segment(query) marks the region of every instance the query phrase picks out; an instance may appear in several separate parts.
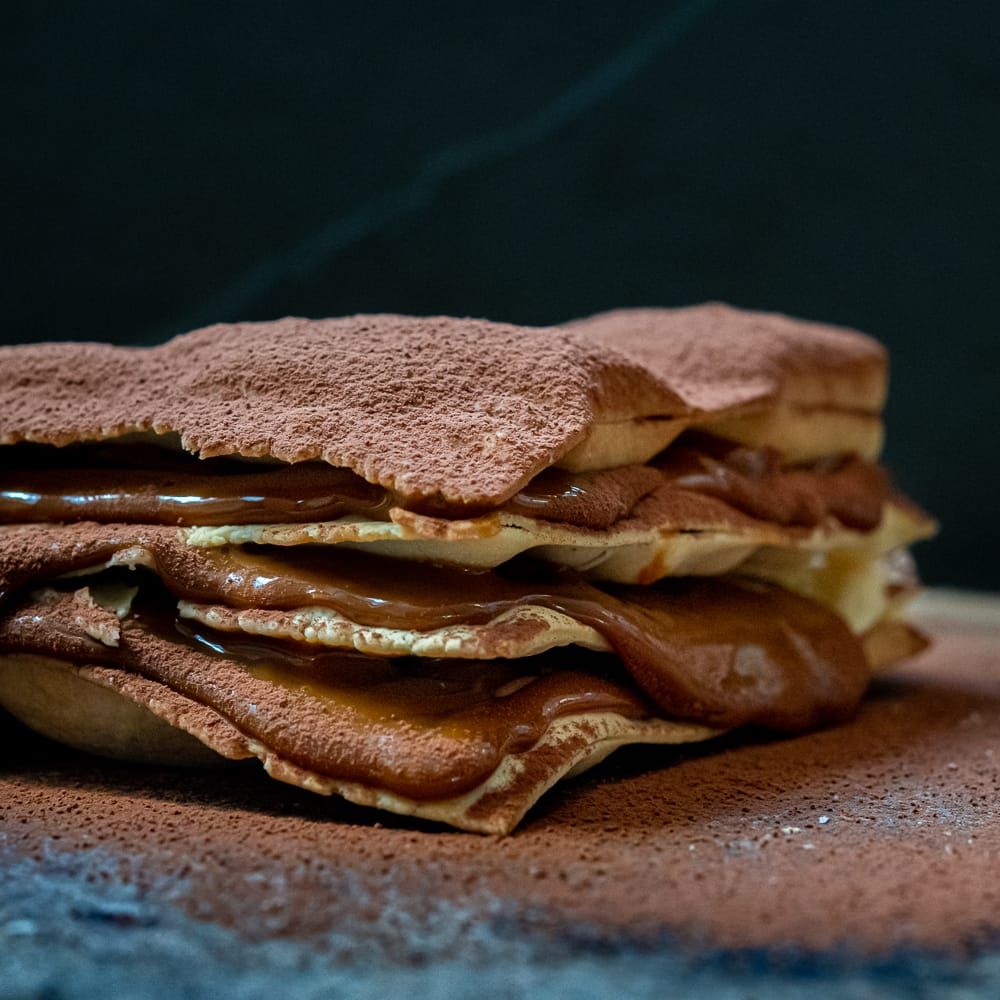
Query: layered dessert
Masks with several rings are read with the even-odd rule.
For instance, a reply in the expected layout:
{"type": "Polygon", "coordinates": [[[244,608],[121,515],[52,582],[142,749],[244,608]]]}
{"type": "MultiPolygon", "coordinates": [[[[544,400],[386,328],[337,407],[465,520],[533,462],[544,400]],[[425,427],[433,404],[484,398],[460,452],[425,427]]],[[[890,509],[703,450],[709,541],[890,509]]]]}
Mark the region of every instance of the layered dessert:
{"type": "Polygon", "coordinates": [[[145,349],[65,343],[2,349],[0,370],[0,706],[35,730],[85,752],[162,764],[209,764],[256,757],[271,777],[359,803],[486,833],[509,833],[547,789],[629,743],[687,743],[746,725],[792,733],[845,720],[856,709],[874,672],[922,648],[902,613],[918,582],[906,547],[934,531],[932,520],[898,492],[878,462],[887,376],[884,349],[861,333],[708,304],[686,309],[622,310],[553,328],[527,328],[475,320],[382,315],[215,326],[145,349]]]}

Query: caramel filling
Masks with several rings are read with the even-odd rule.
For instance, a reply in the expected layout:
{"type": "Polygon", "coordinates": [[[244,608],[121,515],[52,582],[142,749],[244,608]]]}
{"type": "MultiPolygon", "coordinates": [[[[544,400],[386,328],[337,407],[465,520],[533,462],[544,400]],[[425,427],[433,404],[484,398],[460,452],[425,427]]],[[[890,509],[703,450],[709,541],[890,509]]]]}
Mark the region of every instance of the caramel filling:
{"type": "Polygon", "coordinates": [[[167,588],[179,598],[246,608],[292,609],[309,606],[329,607],[358,624],[414,631],[485,622],[519,606],[538,606],[557,611],[597,630],[620,657],[633,680],[667,716],[725,727],[754,723],[781,730],[801,730],[843,718],[853,710],[866,688],[869,672],[860,644],[840,618],[816,603],[769,584],[726,578],[667,580],[654,586],[599,589],[571,573],[520,563],[498,571],[477,571],[423,564],[418,572],[401,572],[396,560],[367,554],[303,547],[276,555],[263,548],[190,550],[160,530],[146,533],[136,527],[99,546],[73,548],[33,568],[44,580],[80,568],[105,564],[117,552],[140,546],[167,588]]]}
{"type": "Polygon", "coordinates": [[[394,502],[390,493],[347,470],[316,462],[293,465],[257,465],[240,460],[221,458],[199,460],[190,455],[152,446],[77,445],[58,450],[41,446],[16,446],[7,450],[11,455],[0,476],[0,523],[66,522],[88,520],[105,523],[168,524],[183,526],[266,523],[296,523],[336,519],[354,513],[373,520],[385,520],[394,502]]]}
{"type": "Polygon", "coordinates": [[[293,644],[222,634],[177,620],[172,637],[160,628],[159,634],[176,641],[179,635],[198,648],[237,663],[256,679],[314,700],[329,714],[346,707],[363,723],[386,727],[433,729],[452,739],[465,739],[491,746],[500,754],[534,744],[552,719],[570,714],[610,711],[630,717],[648,717],[652,710],[646,701],[627,688],[627,679],[597,654],[557,651],[524,660],[472,661],[374,657],[357,653],[305,650],[293,644]]]}
{"type": "Polygon", "coordinates": [[[556,651],[526,660],[480,662],[395,659],[301,649],[294,644],[228,636],[190,627],[164,613],[164,595],[152,595],[123,624],[119,646],[111,649],[61,626],[58,606],[28,605],[0,622],[0,647],[55,654],[81,664],[103,663],[139,672],[218,712],[245,734],[285,760],[320,775],[391,791],[419,801],[441,800],[467,792],[487,780],[507,755],[527,750],[540,740],[553,720],[569,715],[612,713],[629,718],[649,718],[651,708],[610,658],[583,652],[556,651]]]}
{"type": "MultiPolygon", "coordinates": [[[[152,446],[79,445],[62,449],[22,444],[5,449],[8,459],[0,476],[0,523],[93,521],[198,526],[316,522],[351,516],[384,521],[395,506],[437,516],[469,518],[485,510],[445,505],[428,500],[415,504],[346,470],[315,462],[292,465],[257,465],[234,459],[219,458],[203,460],[152,446]]],[[[867,532],[878,525],[889,488],[886,473],[875,464],[857,457],[839,457],[801,467],[787,467],[774,449],[743,447],[699,432],[688,432],[647,466],[628,466],[588,474],[546,469],[499,510],[506,513],[601,530],[628,516],[640,500],[659,490],[676,490],[712,496],[751,516],[779,524],[813,527],[831,515],[847,526],[867,532]]]]}
{"type": "Polygon", "coordinates": [[[720,579],[678,582],[667,588],[630,588],[613,600],[629,638],[622,650],[625,669],[606,655],[567,648],[520,660],[482,661],[391,659],[302,647],[294,643],[222,634],[172,618],[167,596],[150,591],[123,624],[119,646],[105,647],[61,623],[57,611],[34,604],[12,613],[0,625],[0,648],[52,653],[83,662],[104,662],[135,669],[220,712],[243,732],[296,764],[334,778],[371,784],[427,801],[474,788],[493,772],[504,756],[533,746],[555,718],[609,712],[632,718],[691,718],[722,727],[752,720],[814,725],[850,712],[865,687],[868,671],[858,643],[832,614],[772,586],[720,579]],[[631,643],[640,619],[656,638],[639,648],[631,643]]]}
{"type": "Polygon", "coordinates": [[[847,527],[862,531],[872,531],[880,523],[883,507],[891,492],[891,484],[885,469],[859,456],[835,456],[801,467],[786,467],[775,449],[746,447],[698,432],[689,432],[653,463],[672,487],[714,497],[754,517],[783,525],[814,527],[830,515],[847,527]]]}

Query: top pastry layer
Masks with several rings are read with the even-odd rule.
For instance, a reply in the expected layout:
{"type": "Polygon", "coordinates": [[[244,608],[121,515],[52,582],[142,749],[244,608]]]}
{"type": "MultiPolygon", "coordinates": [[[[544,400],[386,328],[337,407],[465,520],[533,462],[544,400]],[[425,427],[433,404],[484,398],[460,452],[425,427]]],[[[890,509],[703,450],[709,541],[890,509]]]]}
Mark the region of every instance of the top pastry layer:
{"type": "MultiPolygon", "coordinates": [[[[57,445],[115,438],[134,433],[177,434],[184,449],[202,456],[237,455],[291,462],[318,460],[349,469],[412,500],[491,506],[504,502],[541,470],[556,463],[603,425],[665,417],[685,424],[791,406],[877,415],[884,399],[885,355],[878,343],[851,331],[715,305],[683,309],[621,311],[560,327],[532,328],[465,319],[373,315],[315,321],[289,318],[273,322],[219,325],[183,335],[155,348],[121,348],[100,344],[54,343],[0,349],[0,444],[28,441],[57,445]]],[[[607,466],[630,461],[611,454],[607,466]]]]}
{"type": "Polygon", "coordinates": [[[562,327],[594,344],[609,347],[652,373],[695,412],[712,414],[766,401],[781,402],[801,407],[879,413],[884,403],[886,388],[886,352],[878,342],[852,330],[795,319],[779,314],[740,310],[723,304],[711,303],[691,307],[671,309],[620,309],[580,320],[562,327]]]}

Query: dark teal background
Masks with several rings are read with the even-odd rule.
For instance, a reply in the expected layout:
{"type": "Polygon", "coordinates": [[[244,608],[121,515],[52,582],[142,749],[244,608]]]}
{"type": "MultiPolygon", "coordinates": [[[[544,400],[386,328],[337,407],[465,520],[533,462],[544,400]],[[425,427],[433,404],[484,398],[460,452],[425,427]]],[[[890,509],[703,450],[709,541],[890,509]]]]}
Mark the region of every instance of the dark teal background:
{"type": "Polygon", "coordinates": [[[545,324],[619,305],[677,304],[715,298],[857,326],[888,342],[895,359],[888,458],[902,484],[944,521],[942,537],[919,551],[930,582],[999,588],[997,389],[1000,359],[1000,5],[994,1],[779,2],[347,3],[244,0],[237,2],[8,3],[0,16],[6,123],[2,154],[4,341],[81,338],[143,344],[213,320],[384,310],[475,315],[545,324]]]}

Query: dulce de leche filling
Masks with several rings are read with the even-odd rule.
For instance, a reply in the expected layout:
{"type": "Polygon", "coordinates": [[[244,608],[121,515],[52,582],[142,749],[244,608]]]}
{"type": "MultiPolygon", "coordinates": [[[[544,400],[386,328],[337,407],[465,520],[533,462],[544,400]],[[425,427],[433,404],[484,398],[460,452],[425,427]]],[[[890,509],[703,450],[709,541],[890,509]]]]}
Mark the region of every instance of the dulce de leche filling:
{"type": "MultiPolygon", "coordinates": [[[[197,526],[317,522],[352,516],[385,521],[394,506],[440,516],[471,517],[487,512],[483,509],[442,505],[429,499],[413,503],[346,470],[315,461],[291,465],[261,465],[225,458],[203,460],[153,446],[76,446],[65,449],[24,445],[9,448],[0,478],[0,523],[96,521],[197,526]]],[[[698,432],[688,432],[647,466],[626,466],[594,473],[571,473],[556,469],[545,470],[500,508],[501,512],[602,530],[627,517],[640,500],[657,491],[681,490],[714,497],[749,515],[779,524],[813,527],[830,515],[849,527],[865,531],[877,526],[890,485],[879,466],[857,457],[840,456],[804,467],[786,467],[774,449],[742,447],[698,432]]]]}
{"type": "Polygon", "coordinates": [[[477,625],[520,606],[550,608],[599,631],[618,655],[633,680],[665,716],[725,727],[754,723],[781,730],[801,730],[843,718],[855,708],[867,684],[869,671],[860,644],[840,618],[814,602],[772,585],[726,578],[668,580],[654,586],[599,589],[571,573],[521,563],[499,571],[477,571],[426,564],[403,573],[392,558],[307,547],[277,551],[253,547],[194,550],[176,541],[169,529],[105,529],[109,537],[89,544],[70,544],[35,565],[34,572],[45,579],[106,562],[117,553],[140,546],[165,586],[177,597],[239,608],[292,609],[311,606],[331,608],[358,624],[421,632],[449,625],[477,625]]]}
{"type": "Polygon", "coordinates": [[[24,605],[0,623],[0,644],[9,649],[56,654],[71,661],[112,665],[139,672],[212,709],[281,758],[320,775],[380,788],[422,801],[445,799],[476,787],[494,772],[505,756],[533,747],[556,719],[570,715],[611,712],[627,718],[647,718],[654,711],[609,659],[593,653],[556,651],[522,660],[488,661],[392,659],[301,647],[297,644],[223,635],[173,619],[164,600],[142,600],[123,624],[118,647],[102,646],[66,625],[64,607],[42,603],[24,605]]]}
{"type": "MultiPolygon", "coordinates": [[[[348,471],[319,463],[276,465],[221,458],[204,461],[150,446],[11,447],[0,477],[0,522],[11,524],[25,553],[0,566],[0,600],[21,589],[115,562],[144,566],[159,576],[123,623],[119,646],[74,645],[50,610],[29,607],[0,621],[0,649],[60,653],[80,662],[104,662],[140,672],[219,712],[247,735],[294,764],[335,779],[377,786],[419,800],[440,799],[475,788],[509,755],[533,747],[557,718],[598,713],[689,721],[723,729],[750,724],[794,732],[843,719],[856,709],[870,674],[861,644],[837,614],[775,585],[728,577],[670,579],[651,586],[595,586],[569,571],[522,560],[488,571],[424,563],[404,567],[391,558],[325,546],[192,548],[181,541],[173,526],[311,522],[350,516],[382,521],[405,499],[348,471]],[[239,609],[286,611],[310,607],[329,608],[358,625],[420,633],[453,626],[477,627],[524,606],[549,609],[599,632],[617,656],[568,647],[521,659],[473,661],[377,657],[221,632],[176,619],[171,603],[177,598],[239,609]]],[[[857,457],[841,456],[805,467],[788,467],[774,450],[748,448],[689,432],[649,464],[580,475],[549,468],[499,508],[510,514],[600,529],[614,526],[646,498],[675,491],[719,499],[748,515],[784,525],[815,526],[830,517],[862,532],[877,527],[889,486],[882,469],[857,457]]],[[[443,508],[429,501],[409,508],[442,516],[472,516],[485,511],[443,508]]]]}
{"type": "MultiPolygon", "coordinates": [[[[838,719],[854,708],[865,687],[868,671],[860,646],[838,619],[813,603],[772,586],[727,579],[671,581],[669,587],[625,588],[611,596],[572,579],[528,590],[513,581],[478,581],[463,573],[456,582],[467,594],[449,613],[474,618],[529,593],[531,601],[569,608],[604,630],[620,654],[625,669],[610,656],[568,648],[517,660],[470,661],[371,657],[240,635],[226,635],[173,618],[167,595],[147,595],[124,622],[117,648],[73,639],[44,607],[28,606],[12,613],[0,627],[0,648],[55,653],[83,662],[105,662],[137,670],[216,710],[246,734],[299,766],[337,779],[371,784],[426,801],[473,789],[493,772],[505,755],[533,746],[556,718],[608,711],[629,718],[683,718],[722,727],[753,721],[793,729],[838,719]]],[[[368,616],[398,623],[430,620],[426,596],[389,586],[376,615],[363,594],[378,570],[364,580],[342,589],[334,577],[324,583],[287,578],[281,586],[289,596],[298,587],[329,603],[367,610],[368,616]]],[[[237,568],[243,579],[235,591],[263,580],[264,563],[237,568]]],[[[165,572],[166,585],[177,590],[178,580],[165,572]]],[[[241,562],[227,562],[220,570],[232,571],[241,562]]],[[[444,585],[440,578],[431,587],[439,595],[444,585]]]]}

